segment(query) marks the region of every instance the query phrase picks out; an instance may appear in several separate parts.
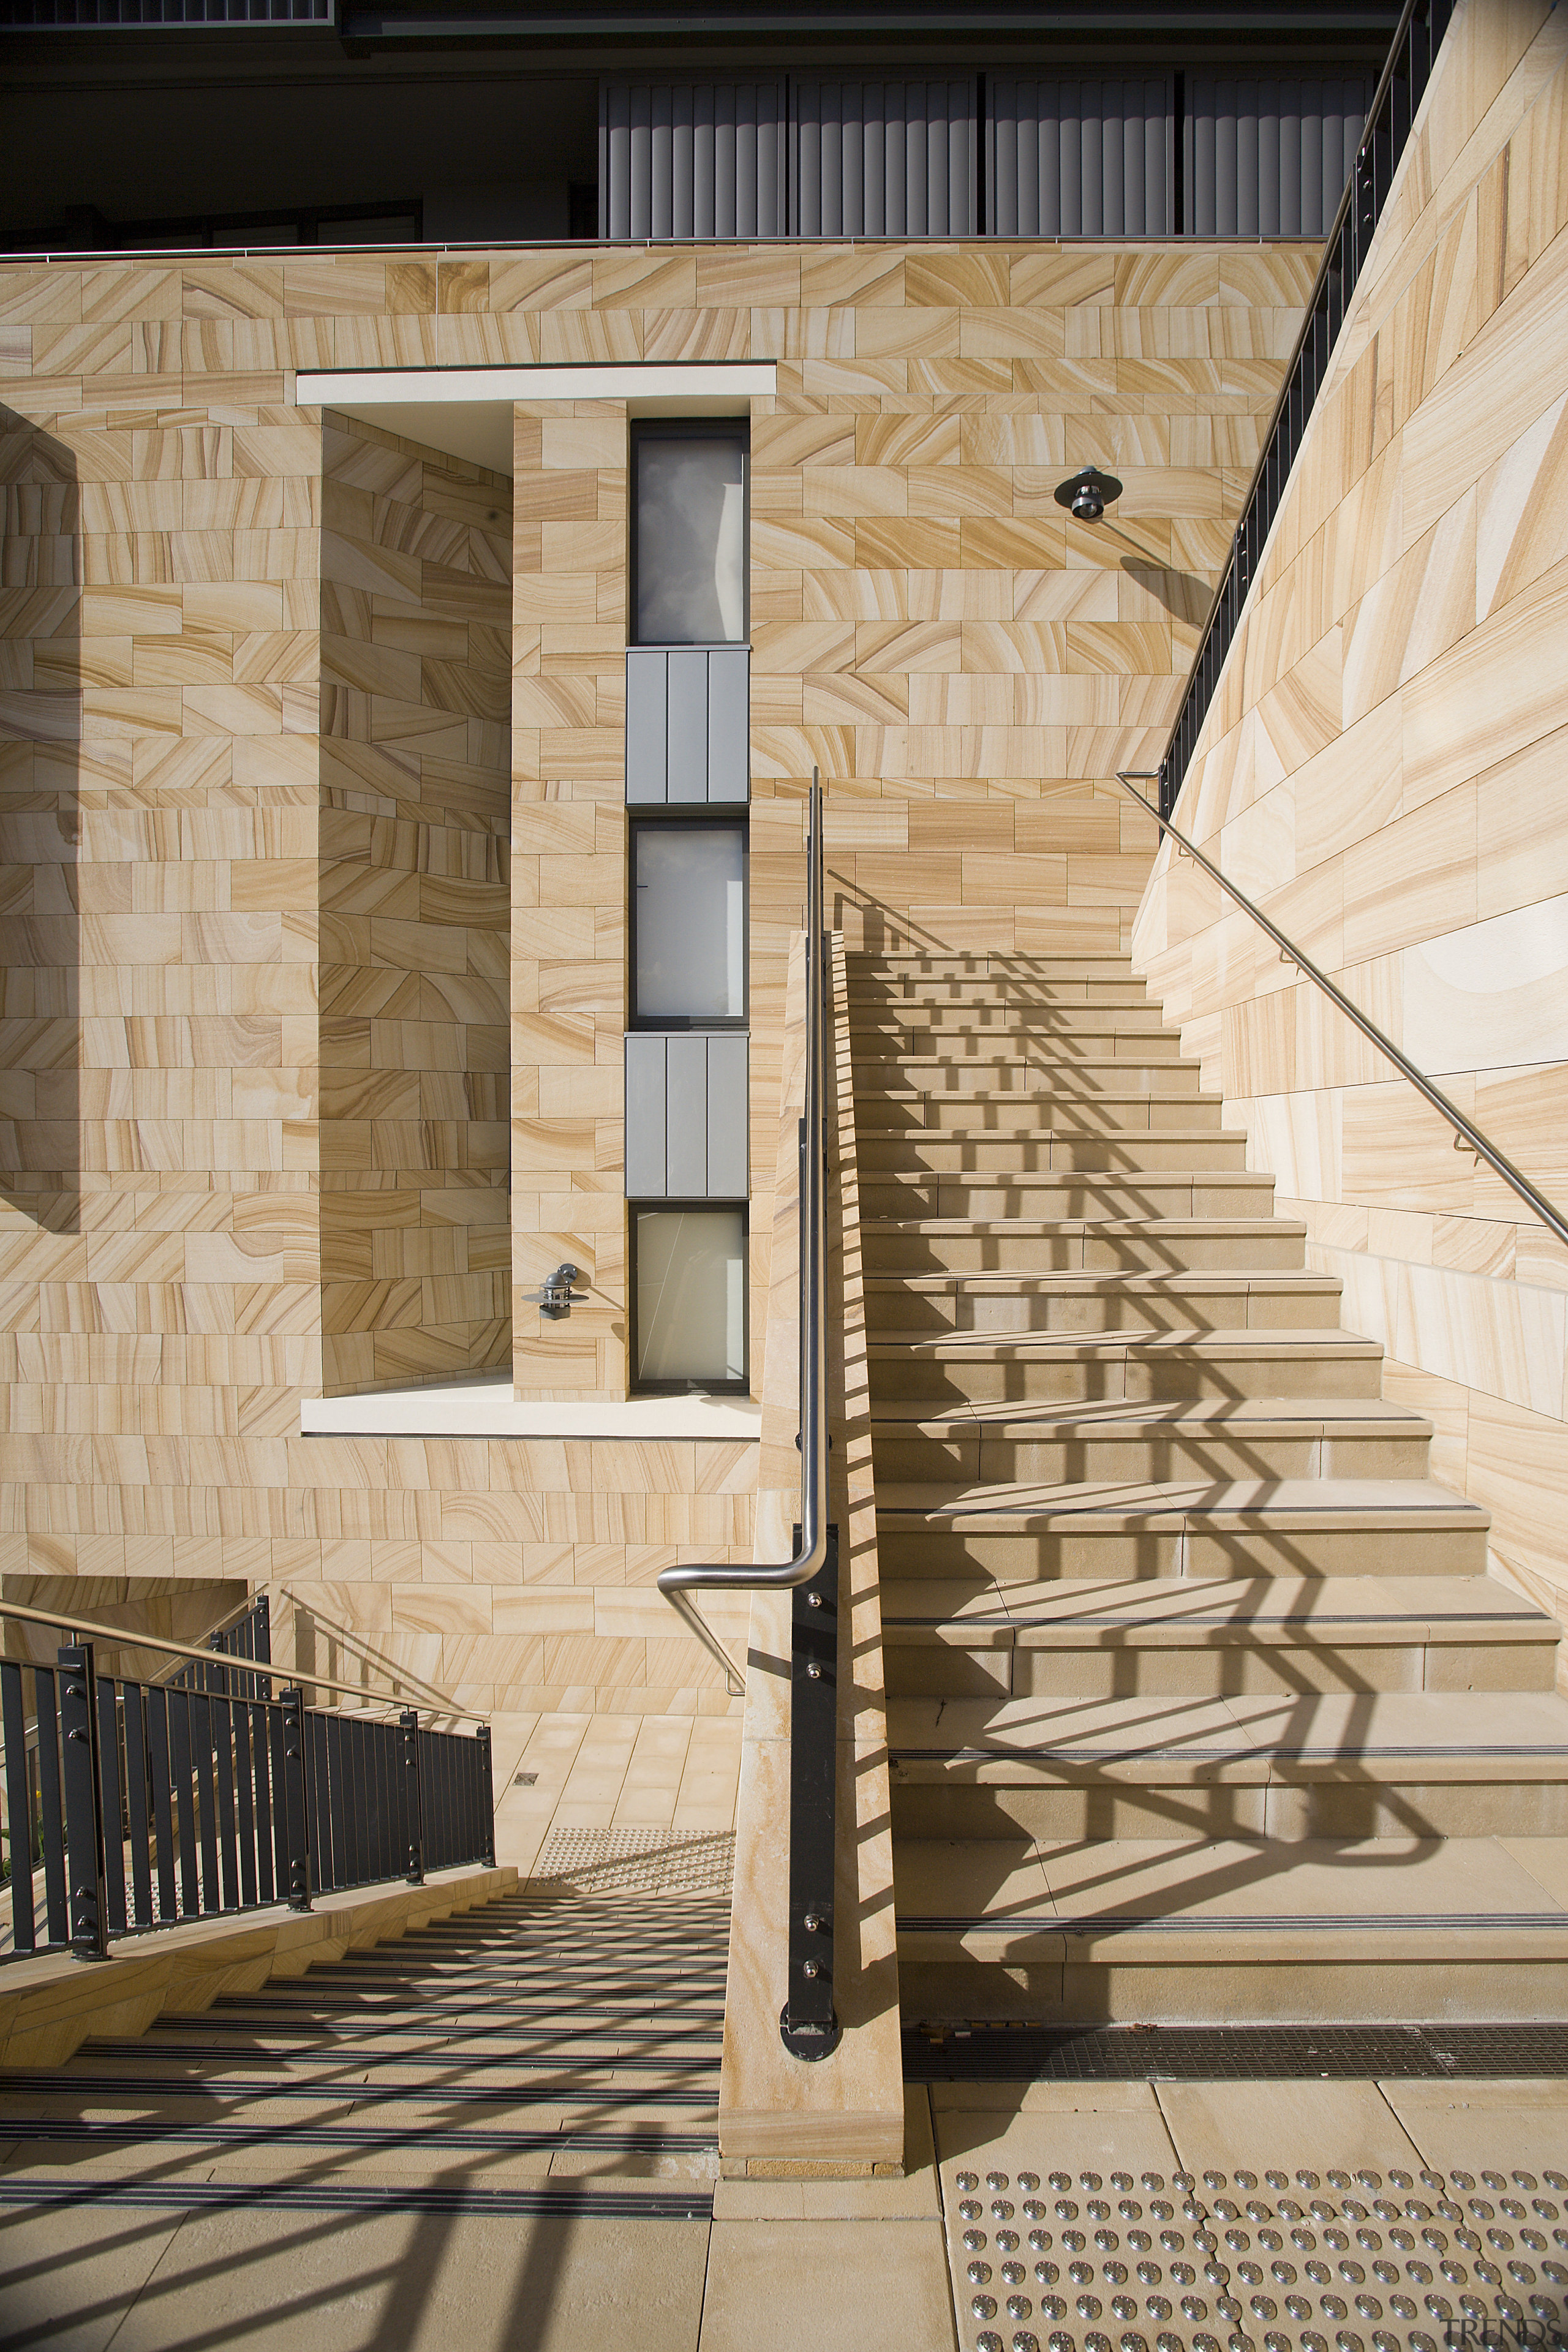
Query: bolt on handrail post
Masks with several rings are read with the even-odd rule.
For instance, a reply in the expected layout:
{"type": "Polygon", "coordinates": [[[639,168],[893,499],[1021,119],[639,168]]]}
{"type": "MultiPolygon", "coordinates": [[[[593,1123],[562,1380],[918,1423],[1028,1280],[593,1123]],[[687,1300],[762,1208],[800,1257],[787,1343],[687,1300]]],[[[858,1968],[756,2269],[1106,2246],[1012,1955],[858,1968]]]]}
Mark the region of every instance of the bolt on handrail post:
{"type": "Polygon", "coordinates": [[[67,1894],[69,1944],[75,1957],[95,1960],[107,1956],[108,1935],[103,1811],[93,1652],[90,1643],[61,1647],[57,1653],[63,1756],[63,1790],[68,1870],[67,1894]]]}

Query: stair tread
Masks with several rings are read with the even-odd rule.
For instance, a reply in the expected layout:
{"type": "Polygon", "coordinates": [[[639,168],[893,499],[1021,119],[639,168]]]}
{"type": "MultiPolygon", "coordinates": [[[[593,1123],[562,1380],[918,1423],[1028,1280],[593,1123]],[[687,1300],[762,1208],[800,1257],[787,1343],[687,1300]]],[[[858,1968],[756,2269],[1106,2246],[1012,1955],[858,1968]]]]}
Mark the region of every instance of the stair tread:
{"type": "Polygon", "coordinates": [[[1286,1234],[1297,1238],[1307,1234],[1306,1222],[1286,1217],[1214,1216],[1036,1219],[940,1217],[899,1218],[869,1216],[861,1218],[861,1234],[873,1239],[882,1235],[1028,1239],[1085,1236],[1101,1238],[1120,1236],[1180,1237],[1194,1235],[1252,1238],[1286,1234]]]}
{"type": "MultiPolygon", "coordinates": [[[[1343,1842],[1188,1838],[1118,1839],[1112,1847],[1010,1840],[958,1846],[930,1840],[900,1840],[895,1854],[895,1906],[900,1934],[968,1932],[980,1950],[1043,1932],[1117,1933],[1119,1948],[1130,1931],[1194,1945],[1194,1930],[1236,1934],[1295,1929],[1320,1938],[1354,1929],[1428,1943],[1442,1927],[1498,1923],[1494,1932],[1534,1927],[1560,1937],[1568,1927],[1568,1905],[1552,1890],[1568,1876],[1568,1840],[1474,1838],[1422,1841],[1394,1849],[1373,1841],[1343,1842]]],[[[1203,1966],[1202,1944],[1172,1956],[1203,1966]]]]}
{"type": "Polygon", "coordinates": [[[1268,1327],[1258,1330],[1199,1326],[1152,1328],[1136,1326],[1098,1332],[1030,1330],[1008,1335],[990,1331],[880,1332],[868,1338],[870,1359],[907,1360],[911,1357],[988,1362],[1037,1358],[1071,1360],[1079,1353],[1100,1354],[1131,1349],[1140,1353],[1199,1351],[1211,1360],[1223,1360],[1226,1356],[1276,1357],[1283,1360],[1305,1357],[1382,1357],[1382,1344],[1337,1328],[1268,1327]]]}
{"type": "Polygon", "coordinates": [[[965,1401],[935,1412],[929,1399],[877,1399],[871,1408],[871,1422],[932,1437],[951,1437],[979,1429],[994,1438],[1068,1439],[1079,1436],[1135,1436],[1152,1432],[1245,1430],[1255,1436],[1310,1431],[1326,1436],[1364,1434],[1369,1429],[1407,1435],[1431,1433],[1428,1418],[1383,1398],[1310,1399],[1201,1398],[1149,1402],[1121,1399],[1062,1402],[1056,1401],[986,1402],[965,1401]]]}
{"type": "Polygon", "coordinates": [[[1335,1772],[1417,1763],[1423,1774],[1463,1764],[1466,1777],[1506,1777],[1536,1761],[1555,1766],[1552,1777],[1568,1780],[1568,1699],[1554,1692],[1436,1693],[1310,1691],[1213,1696],[1142,1694],[1125,1697],[889,1697],[887,1712],[889,1759],[897,1770],[913,1762],[984,1769],[985,1763],[1048,1772],[1060,1764],[1171,1768],[1184,1775],[1227,1764],[1331,1768],[1335,1772]]]}
{"type": "Polygon", "coordinates": [[[943,1628],[986,1633],[994,1647],[1021,1637],[1054,1636],[1069,1647],[1095,1633],[1134,1633],[1144,1643],[1162,1634],[1177,1643],[1230,1633],[1247,1641],[1296,1642],[1321,1634],[1334,1643],[1379,1633],[1413,1643],[1433,1639],[1559,1639],[1555,1618],[1489,1577],[1434,1577],[1071,1579],[1050,1582],[979,1574],[963,1578],[883,1579],[881,1622],[884,1641],[943,1628]]]}
{"type": "Polygon", "coordinates": [[[1119,1295],[1129,1292],[1142,1295],[1247,1293],[1256,1289],[1288,1290],[1315,1295],[1338,1294],[1342,1286],[1340,1277],[1307,1268],[1264,1268],[1253,1269],[1124,1270],[1100,1268],[965,1271],[948,1269],[915,1273],[879,1270],[862,1277],[866,1291],[899,1291],[938,1296],[959,1290],[967,1295],[1011,1297],[1044,1293],[1119,1295]]]}
{"type": "Polygon", "coordinates": [[[1103,1481],[990,1483],[973,1486],[930,1483],[879,1486],[878,1520],[916,1519],[938,1526],[961,1518],[968,1525],[1069,1522],[1105,1515],[1147,1522],[1158,1518],[1254,1521],[1264,1513],[1272,1524],[1363,1523],[1369,1529],[1400,1522],[1489,1526],[1489,1515],[1431,1480],[1367,1479],[1275,1479],[1216,1481],[1195,1479],[1165,1482],[1103,1481]]]}

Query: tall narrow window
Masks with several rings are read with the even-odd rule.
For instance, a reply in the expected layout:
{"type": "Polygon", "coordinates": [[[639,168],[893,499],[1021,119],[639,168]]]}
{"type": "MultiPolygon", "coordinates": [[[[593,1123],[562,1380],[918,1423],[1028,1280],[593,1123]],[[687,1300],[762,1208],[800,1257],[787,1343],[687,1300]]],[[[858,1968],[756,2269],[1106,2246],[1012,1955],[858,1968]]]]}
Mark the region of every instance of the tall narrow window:
{"type": "Polygon", "coordinates": [[[632,905],[633,1018],[635,1025],[741,1024],[746,1014],[745,827],[739,824],[655,822],[638,822],[632,827],[632,905]]]}
{"type": "Polygon", "coordinates": [[[662,1206],[634,1211],[637,1378],[641,1387],[744,1389],[747,1378],[746,1309],[747,1287],[746,1213],[742,1207],[662,1206]]]}
{"type": "Polygon", "coordinates": [[[743,642],[746,633],[746,445],[743,428],[704,423],[637,426],[633,437],[634,512],[633,612],[635,641],[645,646],[711,645],[743,642]]]}

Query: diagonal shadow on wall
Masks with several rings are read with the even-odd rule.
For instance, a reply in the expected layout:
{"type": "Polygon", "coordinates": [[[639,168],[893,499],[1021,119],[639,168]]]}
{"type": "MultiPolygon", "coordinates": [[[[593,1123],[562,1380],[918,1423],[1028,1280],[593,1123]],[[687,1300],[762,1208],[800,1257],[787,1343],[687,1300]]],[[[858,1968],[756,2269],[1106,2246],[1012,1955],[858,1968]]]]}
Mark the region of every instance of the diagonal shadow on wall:
{"type": "Polygon", "coordinates": [[[33,423],[0,404],[0,1246],[7,1231],[79,1232],[81,1181],[80,982],[79,875],[82,740],[81,530],[74,453],[33,423]]]}

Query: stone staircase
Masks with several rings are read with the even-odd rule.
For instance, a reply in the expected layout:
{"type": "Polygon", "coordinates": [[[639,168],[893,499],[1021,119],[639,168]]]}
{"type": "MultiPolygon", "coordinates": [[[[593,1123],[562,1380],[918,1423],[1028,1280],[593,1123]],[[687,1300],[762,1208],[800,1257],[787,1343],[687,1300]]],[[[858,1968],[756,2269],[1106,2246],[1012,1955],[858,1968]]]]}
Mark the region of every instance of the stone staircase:
{"type": "Polygon", "coordinates": [[[1381,1396],[1380,1348],[1342,1328],[1338,1281],[1304,1268],[1304,1226],[1273,1214],[1273,1179],[1258,1172],[1122,959],[849,958],[903,2013],[920,2018],[1163,2021],[1559,2016],[1568,2011],[1568,1704],[1553,1692],[1558,1624],[1488,1574],[1488,1516],[1429,1477],[1430,1423],[1381,1396]]]}

